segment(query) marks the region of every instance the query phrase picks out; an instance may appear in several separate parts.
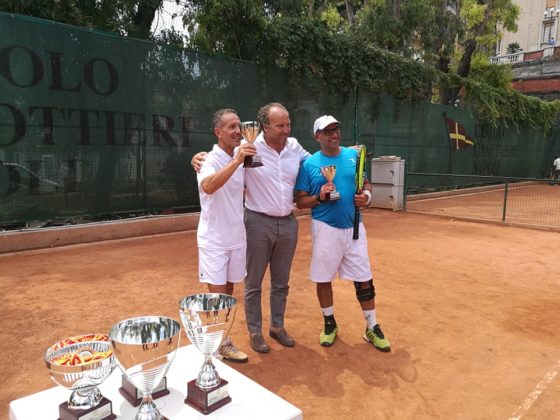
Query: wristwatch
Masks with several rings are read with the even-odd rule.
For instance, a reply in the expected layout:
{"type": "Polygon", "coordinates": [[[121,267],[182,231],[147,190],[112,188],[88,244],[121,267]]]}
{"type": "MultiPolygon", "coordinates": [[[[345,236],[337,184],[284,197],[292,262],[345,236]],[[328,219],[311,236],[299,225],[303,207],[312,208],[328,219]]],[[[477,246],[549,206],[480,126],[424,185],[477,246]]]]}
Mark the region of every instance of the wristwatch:
{"type": "Polygon", "coordinates": [[[326,201],[327,200],[322,200],[320,196],[320,194],[316,194],[318,195],[315,195],[315,197],[318,202],[318,203],[322,203],[326,201]]]}

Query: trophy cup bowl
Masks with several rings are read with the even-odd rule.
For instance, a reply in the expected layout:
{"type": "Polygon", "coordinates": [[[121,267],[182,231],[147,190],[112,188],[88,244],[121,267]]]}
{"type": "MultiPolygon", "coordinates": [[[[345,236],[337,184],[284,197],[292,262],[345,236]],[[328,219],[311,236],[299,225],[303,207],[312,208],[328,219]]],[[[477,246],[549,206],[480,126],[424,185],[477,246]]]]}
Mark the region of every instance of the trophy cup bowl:
{"type": "Polygon", "coordinates": [[[107,335],[99,334],[89,334],[76,336],[61,340],[49,347],[45,353],[45,361],[54,382],[73,391],[67,401],[59,405],[59,415],[61,420],[72,419],[77,419],[87,414],[90,419],[113,419],[117,417],[112,413],[112,403],[102,395],[97,386],[103,382],[113,371],[115,364],[111,344],[107,335]]]}
{"type": "MultiPolygon", "coordinates": [[[[246,121],[241,123],[241,131],[243,136],[249,143],[253,144],[257,137],[260,131],[260,124],[255,121],[246,121]]],[[[258,154],[253,156],[247,156],[243,166],[246,168],[251,168],[263,166],[262,159],[258,154]]]]}
{"type": "Polygon", "coordinates": [[[135,418],[137,420],[158,420],[164,418],[154,403],[151,395],[155,386],[162,381],[173,361],[179,344],[180,334],[180,324],[174,319],[156,316],[147,316],[127,319],[114,324],[109,333],[117,365],[119,366],[127,380],[135,386],[142,395],[142,400],[135,418]]]}
{"type": "MultiPolygon", "coordinates": [[[[326,165],[328,166],[324,166],[320,167],[321,173],[328,183],[333,183],[336,173],[336,165],[326,165]]],[[[326,198],[327,201],[332,201],[337,200],[340,198],[340,194],[338,191],[334,190],[329,193],[327,193],[326,198]]]]}
{"type": "Polygon", "coordinates": [[[218,349],[228,335],[235,318],[237,299],[230,295],[215,293],[206,293],[187,296],[179,301],[181,319],[186,333],[189,339],[202,354],[205,360],[196,379],[188,382],[188,394],[185,403],[205,414],[212,412],[231,401],[227,387],[228,382],[219,376],[212,361],[212,356],[218,349]]]}

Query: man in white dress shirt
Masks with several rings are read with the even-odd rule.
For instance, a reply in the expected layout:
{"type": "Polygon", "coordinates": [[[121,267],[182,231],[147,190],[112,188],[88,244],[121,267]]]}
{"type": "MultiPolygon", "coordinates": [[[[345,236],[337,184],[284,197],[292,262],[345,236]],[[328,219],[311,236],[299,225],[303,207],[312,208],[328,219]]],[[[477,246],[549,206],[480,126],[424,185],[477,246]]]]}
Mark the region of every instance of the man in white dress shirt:
{"type": "MultiPolygon", "coordinates": [[[[233,294],[234,284],[243,280],[246,274],[246,234],[243,219],[243,204],[244,174],[242,167],[245,157],[255,155],[255,148],[249,143],[240,146],[242,137],[240,127],[240,119],[234,109],[221,109],[214,114],[213,130],[218,140],[206,157],[197,176],[201,210],[197,234],[199,261],[199,280],[207,284],[209,293],[218,293],[233,294]]],[[[219,349],[219,354],[226,360],[233,362],[248,362],[248,356],[234,346],[229,336],[219,349]]]]}
{"type": "Polygon", "coordinates": [[[289,335],[284,327],[284,321],[289,285],[289,276],[298,238],[298,223],[293,213],[293,191],[301,162],[310,155],[295,138],[289,136],[291,129],[289,114],[285,107],[278,103],[271,103],[264,106],[258,111],[257,118],[262,130],[254,143],[258,155],[262,157],[263,167],[246,169],[245,174],[247,192],[245,206],[245,224],[247,235],[247,275],[245,279],[245,288],[244,305],[251,346],[257,352],[266,353],[270,350],[262,334],[262,310],[261,306],[262,284],[266,268],[270,266],[271,285],[270,290],[270,318],[269,336],[273,338],[286,347],[293,347],[296,341],[289,335]]]}

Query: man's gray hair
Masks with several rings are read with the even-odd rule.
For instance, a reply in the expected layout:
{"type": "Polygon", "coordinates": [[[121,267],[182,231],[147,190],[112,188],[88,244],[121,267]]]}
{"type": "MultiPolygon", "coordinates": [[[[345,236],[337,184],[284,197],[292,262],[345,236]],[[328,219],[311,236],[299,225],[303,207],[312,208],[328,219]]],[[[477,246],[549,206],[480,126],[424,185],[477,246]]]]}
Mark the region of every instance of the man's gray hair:
{"type": "Polygon", "coordinates": [[[257,121],[260,125],[263,130],[264,126],[269,124],[269,113],[271,108],[276,107],[277,107],[282,109],[287,112],[289,111],[281,104],[277,102],[273,102],[267,104],[260,108],[257,114],[257,121]]]}
{"type": "Polygon", "coordinates": [[[219,128],[221,125],[224,114],[231,113],[238,115],[236,109],[226,108],[225,109],[221,109],[215,112],[214,114],[212,124],[213,122],[213,128],[219,128]]]}

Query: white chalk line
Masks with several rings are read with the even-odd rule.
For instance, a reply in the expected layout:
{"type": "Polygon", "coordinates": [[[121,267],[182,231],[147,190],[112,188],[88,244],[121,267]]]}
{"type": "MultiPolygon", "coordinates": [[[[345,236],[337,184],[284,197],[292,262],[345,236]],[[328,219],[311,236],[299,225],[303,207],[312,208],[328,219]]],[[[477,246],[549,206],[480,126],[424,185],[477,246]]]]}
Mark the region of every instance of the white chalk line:
{"type": "Polygon", "coordinates": [[[520,420],[524,414],[526,414],[534,403],[540,396],[544,392],[547,387],[555,378],[558,374],[560,370],[560,360],[554,368],[549,371],[544,377],[536,386],[534,389],[517,409],[509,418],[508,420],[520,420]]]}

